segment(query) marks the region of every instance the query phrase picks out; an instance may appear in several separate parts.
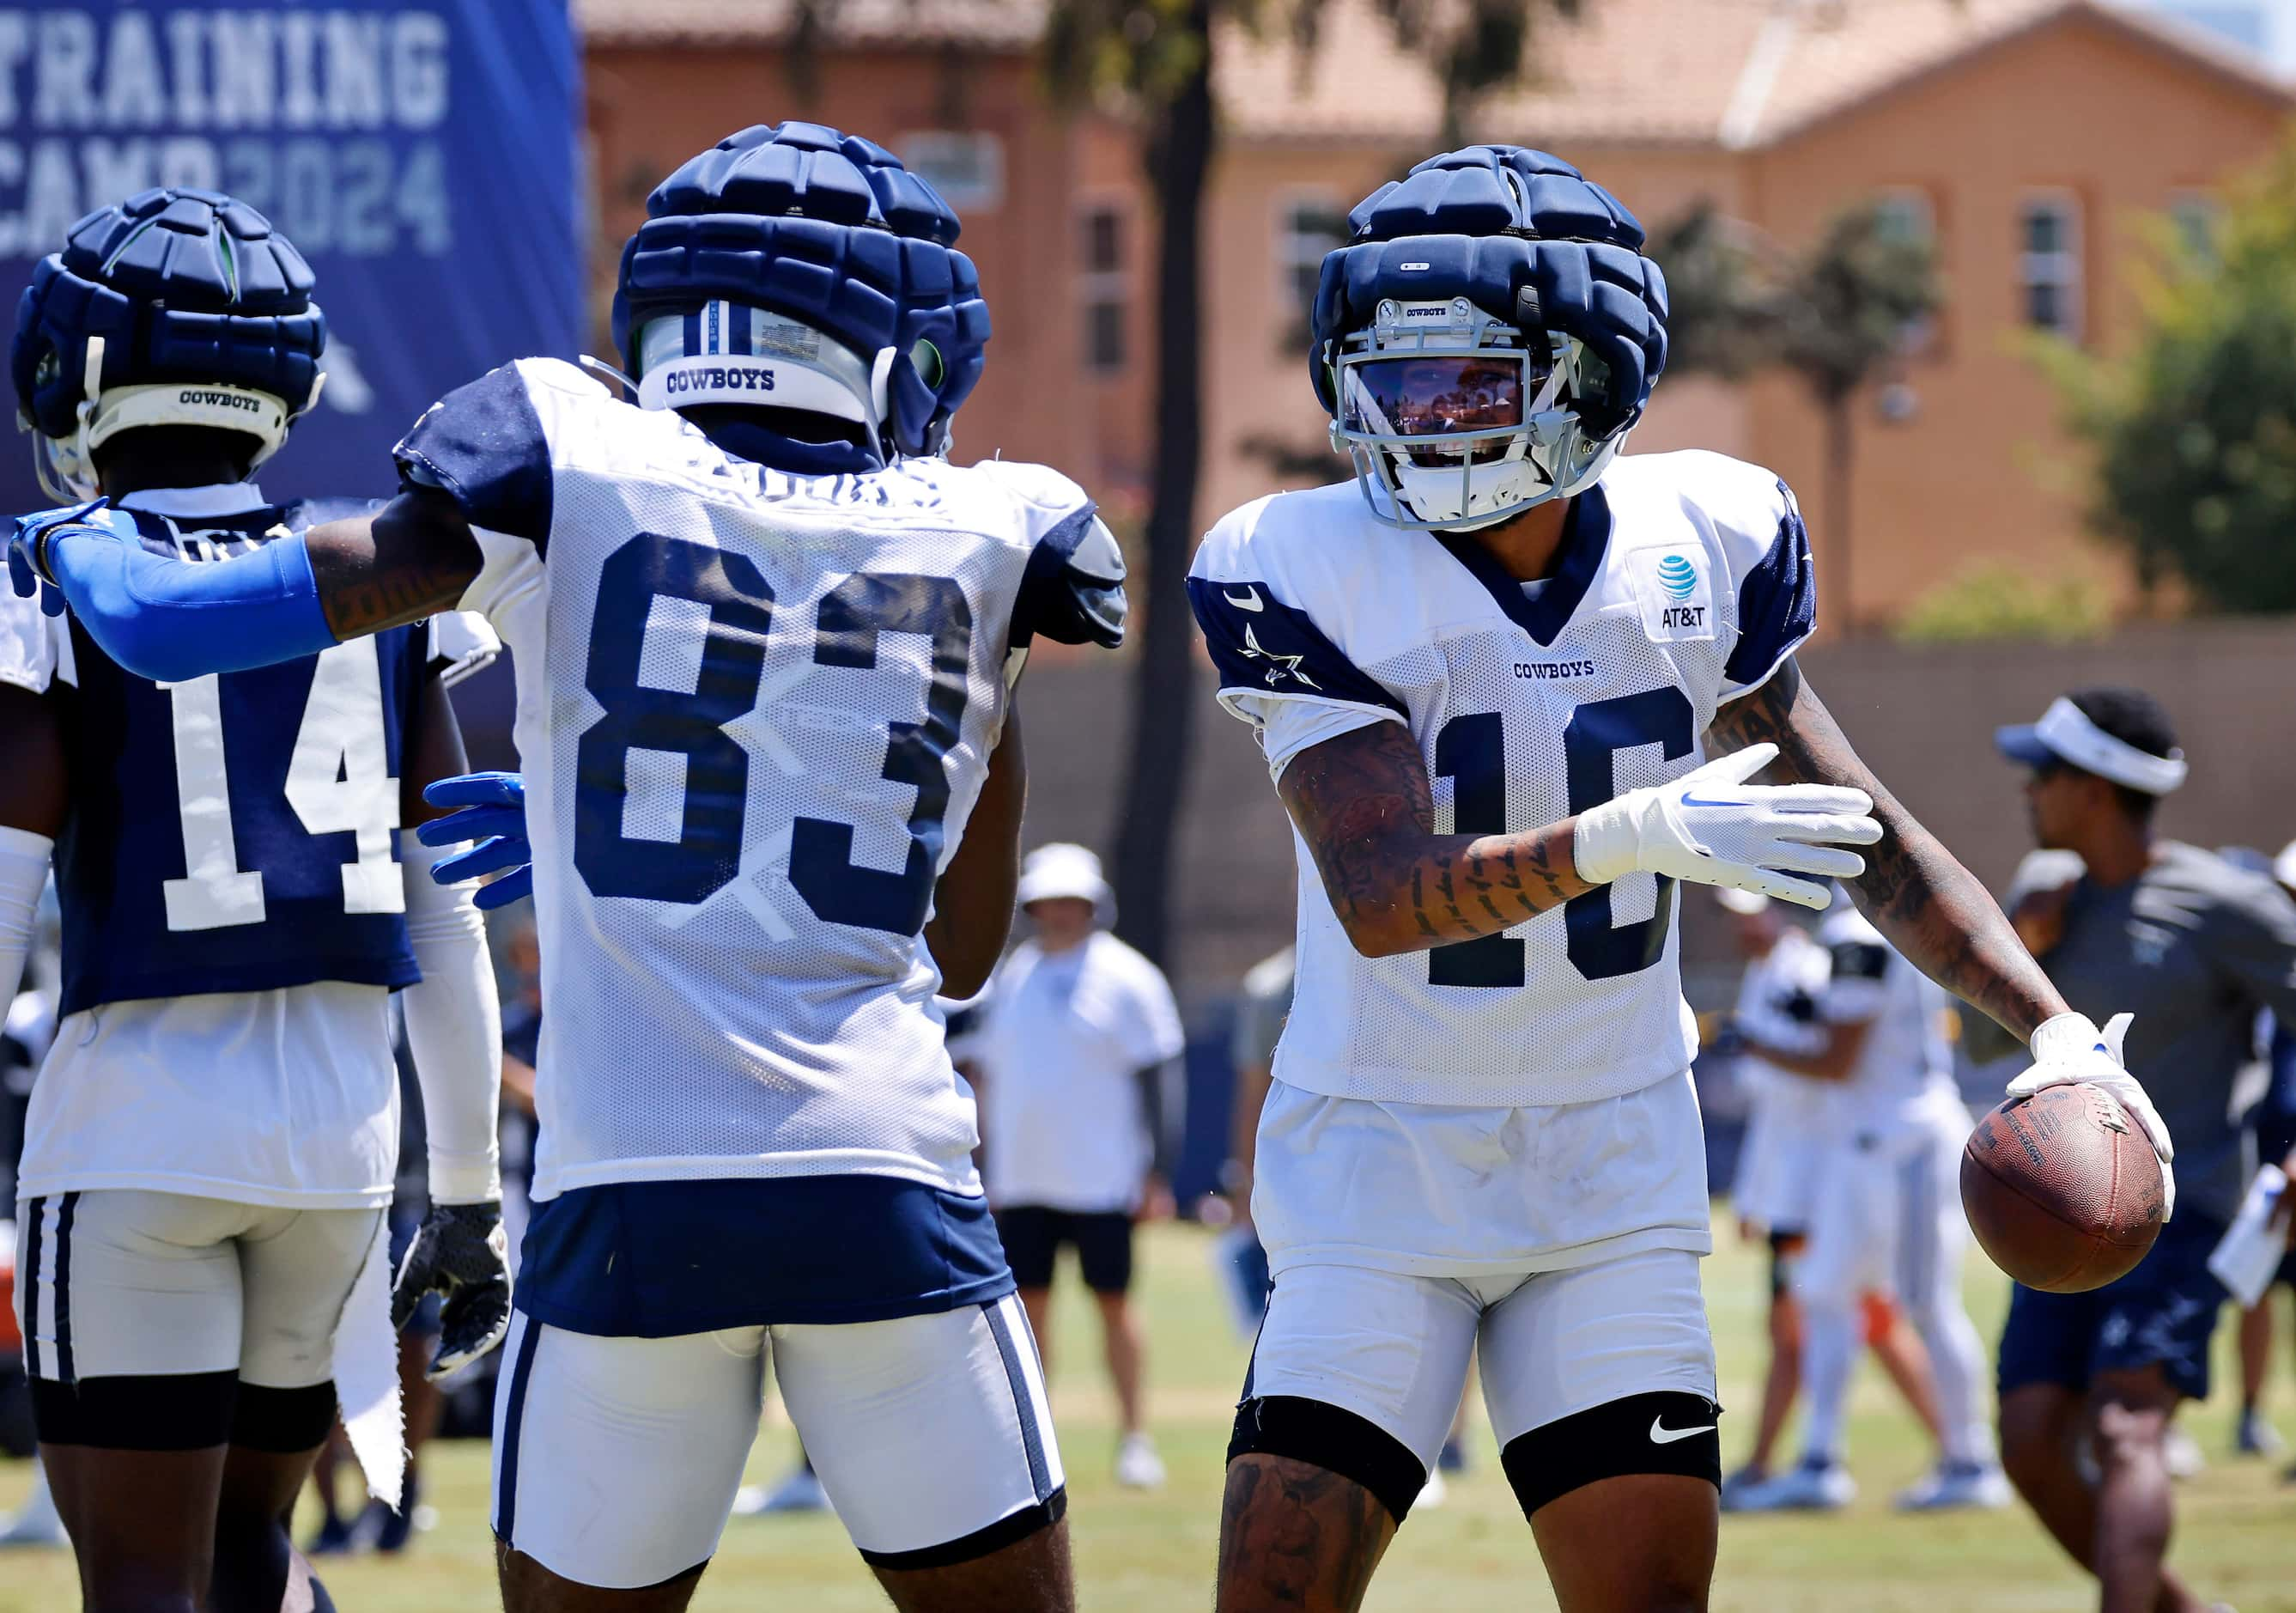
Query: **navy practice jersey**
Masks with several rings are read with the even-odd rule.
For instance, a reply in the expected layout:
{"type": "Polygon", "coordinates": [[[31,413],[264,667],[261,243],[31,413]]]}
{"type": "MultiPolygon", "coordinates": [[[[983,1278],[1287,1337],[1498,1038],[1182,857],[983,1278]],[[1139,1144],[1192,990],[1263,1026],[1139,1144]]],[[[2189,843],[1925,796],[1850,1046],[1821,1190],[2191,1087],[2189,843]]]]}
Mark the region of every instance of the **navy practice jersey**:
{"type": "MultiPolygon", "coordinates": [[[[62,920],[64,1014],[125,1000],[266,990],[326,981],[396,987],[419,979],[403,918],[405,897],[397,851],[403,747],[430,636],[423,626],[394,630],[277,665],[163,685],[124,671],[75,621],[12,619],[0,676],[60,698],[71,796],[55,860],[62,920]]],[[[148,551],[196,564],[228,557],[324,521],[374,508],[365,500],[264,504],[251,487],[168,493],[169,505],[216,513],[163,514],[127,501],[148,551]]],[[[31,602],[9,599],[12,611],[35,612],[31,602]]]]}
{"type": "MultiPolygon", "coordinates": [[[[1691,771],[1705,760],[1702,738],[1720,706],[1763,683],[1812,629],[1816,597],[1806,535],[1792,495],[1772,473],[1707,452],[1620,457],[1574,502],[1554,576],[1529,587],[1507,576],[1471,536],[1400,531],[1376,521],[1354,483],[1262,498],[1226,516],[1202,543],[1187,586],[1220,679],[1221,704],[1256,728],[1277,772],[1296,751],[1376,720],[1403,722],[1425,755],[1439,834],[1492,835],[1529,830],[1691,771]]],[[[1364,958],[1347,939],[1308,846],[1299,843],[1298,992],[1274,1063],[1278,1081],[1318,1093],[1390,1102],[1489,1107],[1583,1103],[1639,1090],[1686,1068],[1696,1046],[1694,1023],[1680,995],[1674,882],[1637,872],[1490,936],[1391,958],[1364,958]]]]}

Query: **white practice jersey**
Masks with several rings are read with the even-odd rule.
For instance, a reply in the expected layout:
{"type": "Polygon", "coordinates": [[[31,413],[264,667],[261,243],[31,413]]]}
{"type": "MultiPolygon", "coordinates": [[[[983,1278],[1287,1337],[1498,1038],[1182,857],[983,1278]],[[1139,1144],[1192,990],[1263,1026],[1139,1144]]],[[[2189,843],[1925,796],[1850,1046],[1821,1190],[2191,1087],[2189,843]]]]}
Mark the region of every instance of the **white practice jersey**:
{"type": "MultiPolygon", "coordinates": [[[[1772,473],[1709,452],[1620,458],[1574,504],[1554,576],[1527,587],[1507,576],[1471,536],[1403,531],[1376,522],[1354,482],[1262,498],[1222,519],[1201,547],[1188,585],[1231,712],[1254,725],[1277,773],[1298,750],[1375,720],[1405,722],[1427,759],[1439,833],[1489,834],[1531,829],[1693,769],[1705,760],[1701,739],[1720,705],[1762,684],[1811,630],[1816,597],[1806,534],[1792,495],[1772,473]]],[[[1274,1069],[1281,1082],[1330,1096],[1441,1105],[1537,1106],[1592,1101],[1636,1090],[1686,1068],[1695,1049],[1694,1022],[1680,994],[1673,883],[1637,872],[1494,936],[1388,959],[1361,957],[1334,915],[1308,845],[1299,843],[1299,986],[1274,1069]]]]}
{"type": "MultiPolygon", "coordinates": [[[[1747,966],[1734,1015],[1759,1044],[1791,1051],[1816,1052],[1825,1039],[1820,1011],[1830,973],[1830,951],[1802,928],[1788,924],[1768,954],[1747,966]]],[[[1741,1056],[1737,1070],[1767,1121],[1792,1138],[1813,1137],[1825,1127],[1824,1113],[1833,1083],[1796,1074],[1762,1058],[1759,1052],[1749,1050],[1741,1056]]]]}
{"type": "Polygon", "coordinates": [[[452,492],[476,530],[486,564],[463,603],[491,619],[512,649],[546,1013],[539,1048],[536,1197],[603,1182],[854,1173],[893,1176],[976,1194],[974,1108],[945,1050],[937,968],[921,940],[937,877],[956,848],[1005,718],[1007,648],[1026,638],[1032,557],[1071,551],[1097,517],[1079,489],[1039,465],[911,460],[869,474],[789,476],[727,454],[676,415],[630,407],[564,362],[523,359],[452,393],[421,420],[398,451],[407,477],[452,492]]]}
{"type": "Polygon", "coordinates": [[[1853,905],[1839,899],[1820,926],[1819,939],[1831,953],[1830,976],[1820,1005],[1820,1016],[1832,1025],[1866,1024],[1869,1028],[1857,1062],[1835,1095],[1833,1115],[1836,1140],[1894,1141],[1923,1134],[1922,1122],[1944,1104],[1959,1104],[1952,1076],[1952,1057],[1944,1029],[1948,1003],[1943,990],[1920,973],[1853,905]]]}

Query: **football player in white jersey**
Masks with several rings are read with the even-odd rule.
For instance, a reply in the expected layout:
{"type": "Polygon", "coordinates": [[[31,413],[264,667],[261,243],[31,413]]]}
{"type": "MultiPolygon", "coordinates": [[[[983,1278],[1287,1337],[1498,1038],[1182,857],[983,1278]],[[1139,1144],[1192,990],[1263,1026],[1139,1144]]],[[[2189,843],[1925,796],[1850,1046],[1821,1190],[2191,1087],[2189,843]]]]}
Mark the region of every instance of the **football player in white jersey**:
{"type": "Polygon", "coordinates": [[[1473,1348],[1507,1471],[1565,1610],[1703,1608],[1714,1562],[1719,1469],[1713,1357],[1698,1283],[1710,1214],[1672,921],[1680,878],[1823,905],[1826,876],[1859,879],[1858,897],[1914,959],[2035,1042],[2034,1082],[2110,1082],[2167,1149],[2141,1091],[2032,962],[1984,891],[1862,767],[1792,663],[1815,617],[1808,546],[1794,500],[1772,473],[1706,452],[1616,458],[1664,362],[1665,290],[1627,210],[1562,161],[1514,147],[1478,146],[1429,160],[1352,211],[1349,243],[1326,258],[1312,322],[1311,374],[1357,482],[1262,498],[1227,515],[1205,539],[1188,583],[1230,710],[1253,725],[1295,827],[1301,885],[1298,992],[1259,1129],[1253,1210],[1275,1278],[1231,1443],[1218,1576],[1223,1610],[1353,1609],[1438,1450],[1473,1348]],[[1750,785],[1772,762],[1786,783],[1750,785]]]}
{"type": "Polygon", "coordinates": [[[1033,1345],[973,1164],[975,1107],[951,1066],[934,992],[972,995],[999,955],[1013,910],[1023,774],[1009,689],[1031,635],[1114,645],[1122,636],[1122,561],[1086,495],[1041,465],[946,461],[948,419],[981,373],[988,312],[947,204],[885,150],[800,122],[736,134],[666,179],[624,254],[615,325],[640,401],[633,407],[564,362],[524,359],[449,394],[399,444],[404,492],[381,513],[268,548],[270,572],[234,561],[191,580],[143,566],[94,517],[31,527],[27,559],[121,655],[193,669],[349,638],[462,605],[488,615],[512,647],[544,994],[536,1181],[496,1414],[495,1523],[509,1609],[684,1608],[718,1541],[757,1427],[766,1359],[835,1511],[902,1609],[1070,1609],[1062,1474],[1033,1345]]]}
{"type": "MultiPolygon", "coordinates": [[[[500,1339],[509,1310],[494,1137],[499,1058],[495,981],[472,902],[436,886],[411,827],[429,814],[421,788],[466,766],[446,683],[494,654],[493,635],[456,617],[225,677],[152,679],[119,663],[72,623],[12,595],[0,600],[0,1001],[13,995],[34,905],[53,862],[62,919],[62,1022],[33,1089],[19,1189],[17,1286],[36,1423],[88,1607],[252,1610],[330,1605],[289,1546],[286,1518],[340,1407],[377,1491],[397,1499],[401,1428],[386,1303],[387,1238],[400,1116],[387,1000],[398,990],[425,1099],[434,1201],[404,1281],[408,1307],[436,1280],[451,1291],[436,1371],[461,1365],[500,1339]]],[[[151,189],[79,219],[22,296],[9,366],[45,484],[118,499],[123,537],[149,565],[217,572],[225,555],[262,555],[317,522],[378,507],[365,499],[270,501],[251,478],[318,392],[326,327],[303,259],[253,209],[213,191],[151,189]]]]}
{"type": "Polygon", "coordinates": [[[1906,1510],[2008,1506],[2011,1497],[1988,1422],[1983,1347],[1961,1301],[1959,1279],[1970,1237],[1957,1192],[1959,1161],[1972,1123],[1953,1081],[1951,1051],[1942,1031],[1948,1000],[1850,903],[1838,901],[1819,930],[1832,965],[1817,1004],[1821,1034],[1815,1046],[1799,1038],[1772,1040],[1759,1019],[1743,1027],[1755,1051],[1784,1070],[1825,1085],[1824,1131],[1805,1249],[1792,1280],[1805,1318],[1801,1373],[1809,1403],[1801,1463],[1746,1497],[1747,1510],[1842,1507],[1857,1489],[1841,1460],[1845,1414],[1865,1295],[1880,1294],[1902,1304],[1926,1346],[1938,1401],[1939,1466],[1898,1498],[1906,1510]]]}

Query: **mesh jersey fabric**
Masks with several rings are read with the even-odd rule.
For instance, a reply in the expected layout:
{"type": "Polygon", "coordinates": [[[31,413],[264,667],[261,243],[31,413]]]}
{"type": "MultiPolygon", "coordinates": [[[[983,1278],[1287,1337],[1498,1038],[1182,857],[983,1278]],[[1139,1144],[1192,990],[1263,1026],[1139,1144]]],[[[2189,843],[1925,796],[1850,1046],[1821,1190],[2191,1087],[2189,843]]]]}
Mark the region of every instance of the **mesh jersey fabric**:
{"type": "MultiPolygon", "coordinates": [[[[1554,575],[1530,593],[1499,572],[1470,537],[1395,531],[1375,521],[1352,483],[1259,499],[1219,522],[1199,549],[1188,586],[1231,712],[1267,729],[1292,705],[1406,722],[1429,765],[1438,834],[1527,830],[1693,769],[1706,758],[1700,740],[1721,704],[1760,685],[1809,633],[1815,612],[1808,542],[1792,496],[1771,473],[1715,454],[1684,453],[1620,459],[1574,504],[1554,575]]],[[[1695,1048],[1695,1024],[1681,997],[1672,884],[1639,872],[1494,936],[1409,955],[1373,959],[1357,953],[1331,906],[1308,845],[1294,834],[1300,886],[1297,998],[1275,1057],[1275,1078],[1306,1091],[1396,1102],[1486,1107],[1582,1103],[1635,1090],[1687,1067],[1695,1048]]]]}
{"type": "Polygon", "coordinates": [[[437,404],[398,449],[407,475],[448,490],[472,520],[487,564],[463,602],[494,621],[516,656],[516,742],[525,775],[546,1016],[538,1048],[536,1198],[602,1182],[865,1173],[978,1194],[974,1108],[945,1050],[937,968],[919,937],[935,879],[960,841],[1005,715],[1002,668],[1031,554],[1094,518],[1091,502],[1067,480],[1037,465],[909,460],[873,474],[792,477],[730,456],[675,415],[624,405],[568,364],[522,359],[437,404]]]}
{"type": "Polygon", "coordinates": [[[1859,1055],[1834,1099],[1835,1132],[1841,1138],[1891,1140],[1921,1134],[1922,1117],[1940,1103],[1959,1103],[1953,1082],[1952,1054],[1943,1028],[1950,1003],[1946,994],[1889,943],[1866,917],[1845,900],[1839,898],[1819,926],[1817,940],[1830,951],[1830,975],[1819,1001],[1819,1017],[1829,1024],[1866,1023],[1869,1027],[1859,1055]]]}

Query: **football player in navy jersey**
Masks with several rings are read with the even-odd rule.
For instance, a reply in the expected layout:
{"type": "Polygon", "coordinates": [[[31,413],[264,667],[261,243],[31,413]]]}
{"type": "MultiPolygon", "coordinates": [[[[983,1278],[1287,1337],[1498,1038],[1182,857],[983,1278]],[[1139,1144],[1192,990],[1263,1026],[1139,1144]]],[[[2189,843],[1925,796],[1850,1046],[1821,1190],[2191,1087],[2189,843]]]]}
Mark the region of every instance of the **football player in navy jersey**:
{"type": "MultiPolygon", "coordinates": [[[[814,124],[744,129],[658,185],[623,259],[614,319],[636,404],[560,360],[521,359],[448,394],[398,444],[402,492],[388,507],[209,568],[159,568],[123,538],[114,512],[82,509],[22,524],[19,564],[70,599],[74,622],[131,664],[173,678],[326,650],[462,605],[496,622],[516,656],[521,779],[496,778],[488,823],[527,831],[544,980],[534,1205],[496,1412],[495,1527],[508,1609],[683,1609],[717,1547],[756,1429],[767,1359],[828,1500],[895,1605],[911,1613],[1059,1613],[1073,1607],[1062,1470],[1034,1345],[974,1167],[975,1106],[950,1063],[935,991],[972,996],[999,956],[1013,909],[1023,782],[1012,690],[1033,638],[1117,645],[1125,611],[1121,554],[1083,490],[1041,465],[947,460],[950,420],[982,372],[989,322],[953,211],[889,151],[814,124]]],[[[467,854],[463,868],[527,860],[516,843],[467,854]]]]}
{"type": "MultiPolygon", "coordinates": [[[[280,1610],[330,1605],[284,1531],[294,1497],[341,1407],[373,1475],[399,1460],[383,1218],[391,1196],[398,1116],[387,998],[400,990],[430,1120],[432,1210],[405,1266],[406,1304],[434,1286],[449,1293],[439,1372],[489,1349],[507,1323],[508,1293],[494,1156],[496,995],[477,913],[402,855],[426,809],[421,786],[465,767],[445,675],[493,653],[482,623],[405,628],[258,670],[156,681],[123,667],[70,621],[13,596],[0,601],[0,999],[18,978],[33,905],[53,862],[63,921],[62,1025],[34,1084],[18,1194],[18,1293],[40,1445],[91,1609],[280,1610]]],[[[138,555],[188,572],[288,542],[314,523],[373,507],[348,500],[274,504],[250,478],[319,392],[325,328],[303,259],[252,210],[217,193],[158,190],[82,218],[22,296],[9,365],[44,480],[56,496],[108,496],[138,555]]]]}
{"type": "Polygon", "coordinates": [[[1616,457],[1665,361],[1665,287],[1630,214],[1564,161],[1513,146],[1474,146],[1428,160],[1354,209],[1347,243],[1326,257],[1312,319],[1311,376],[1357,481],[1259,499],[1221,520],[1202,544],[1188,584],[1230,711],[1253,725],[1296,829],[1301,905],[1296,995],[1258,1128],[1252,1211],[1274,1280],[1231,1443],[1218,1580],[1224,1613],[1352,1609],[1428,1474],[1475,1352],[1505,1467],[1567,1613],[1703,1609],[1714,1566],[1719,1471],[1715,1365],[1697,1275],[1710,1218],[1672,917],[1684,878],[1823,907],[1827,876],[1843,877],[1899,949],[2031,1042],[2038,1065],[2020,1088],[2087,1079],[2113,1090],[2168,1156],[2158,1118],[2097,1026],[2068,1009],[1980,887],[1862,766],[1793,665],[1816,613],[1808,545],[1793,498],[1774,473],[1710,453],[1616,457]]]}

